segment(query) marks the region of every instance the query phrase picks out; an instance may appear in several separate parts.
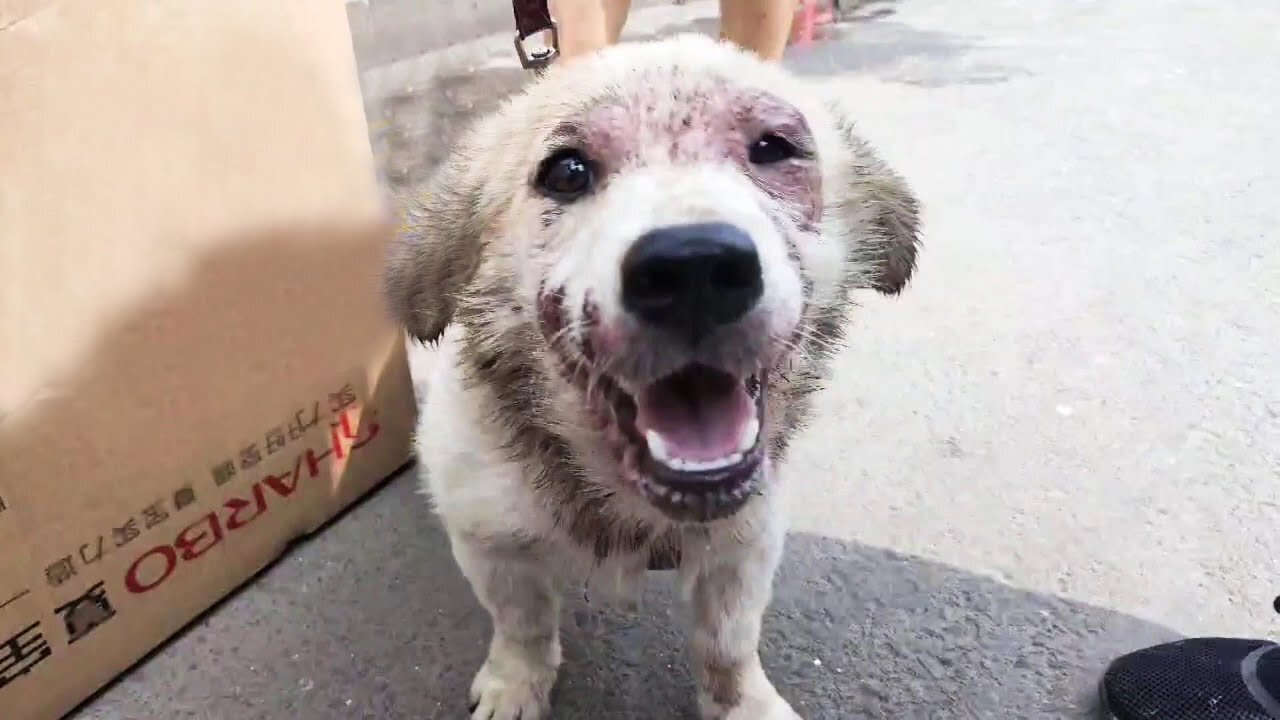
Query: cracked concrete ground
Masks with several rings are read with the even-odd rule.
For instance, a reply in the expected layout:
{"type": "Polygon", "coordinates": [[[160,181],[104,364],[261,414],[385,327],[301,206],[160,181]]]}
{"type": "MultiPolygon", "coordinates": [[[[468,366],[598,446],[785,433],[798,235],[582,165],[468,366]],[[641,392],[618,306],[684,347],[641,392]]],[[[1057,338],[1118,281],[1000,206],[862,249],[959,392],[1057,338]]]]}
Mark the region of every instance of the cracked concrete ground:
{"type": "MultiPolygon", "coordinates": [[[[1280,7],[1271,1],[1047,0],[902,0],[866,6],[828,42],[790,52],[788,66],[855,100],[864,133],[912,183],[924,201],[927,245],[916,284],[898,301],[869,297],[815,427],[797,447],[789,478],[798,488],[794,528],[763,638],[766,667],[783,694],[810,720],[857,718],[1089,718],[1096,675],[1118,653],[1173,637],[1204,634],[1280,635],[1272,601],[1280,590],[1280,259],[1274,247],[1280,219],[1280,7]]],[[[410,476],[401,476],[281,561],[79,712],[79,720],[155,718],[461,718],[467,685],[484,652],[489,630],[410,476]]],[[[377,54],[377,23],[359,28],[371,129],[390,189],[412,193],[467,117],[492,105],[525,78],[512,64],[508,31],[423,57],[399,47],[377,54]]],[[[576,598],[566,614],[566,667],[555,698],[557,719],[693,718],[692,679],[684,663],[681,608],[671,602],[667,577],[656,575],[637,609],[605,609],[576,598]]],[[[633,36],[715,28],[713,2],[638,10],[633,36]]],[[[414,3],[385,0],[384,17],[404,17],[414,3]]]]}

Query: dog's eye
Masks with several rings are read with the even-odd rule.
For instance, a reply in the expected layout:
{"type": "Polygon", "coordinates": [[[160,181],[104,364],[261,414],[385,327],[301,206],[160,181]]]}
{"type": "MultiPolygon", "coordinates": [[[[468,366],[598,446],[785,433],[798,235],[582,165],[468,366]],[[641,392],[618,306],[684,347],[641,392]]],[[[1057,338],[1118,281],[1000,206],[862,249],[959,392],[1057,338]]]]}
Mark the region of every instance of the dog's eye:
{"type": "Polygon", "coordinates": [[[792,142],[781,136],[774,133],[766,133],[750,145],[748,155],[750,162],[759,165],[764,165],[776,163],[802,156],[801,152],[792,142]]]}
{"type": "Polygon", "coordinates": [[[576,199],[590,190],[594,179],[590,164],[585,156],[578,150],[566,149],[553,154],[544,160],[539,168],[536,179],[536,184],[543,193],[554,199],[567,202],[576,199]]]}

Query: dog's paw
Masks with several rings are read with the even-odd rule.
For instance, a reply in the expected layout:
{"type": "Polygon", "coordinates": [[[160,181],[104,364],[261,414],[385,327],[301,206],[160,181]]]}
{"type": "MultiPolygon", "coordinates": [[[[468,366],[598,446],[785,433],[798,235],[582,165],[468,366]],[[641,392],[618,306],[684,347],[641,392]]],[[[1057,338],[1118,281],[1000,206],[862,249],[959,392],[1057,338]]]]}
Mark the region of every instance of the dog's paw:
{"type": "Polygon", "coordinates": [[[760,702],[744,701],[727,713],[721,716],[724,720],[804,720],[801,716],[792,709],[790,705],[780,698],[760,702]]]}
{"type": "Polygon", "coordinates": [[[475,676],[470,690],[471,720],[544,720],[548,716],[550,692],[555,679],[555,670],[551,668],[539,671],[517,663],[495,663],[491,657],[475,676]]]}
{"type": "Polygon", "coordinates": [[[744,697],[733,707],[727,708],[704,699],[701,704],[703,720],[804,720],[776,691],[769,690],[758,695],[744,697]]]}
{"type": "Polygon", "coordinates": [[[779,698],[775,701],[764,703],[743,703],[724,716],[726,720],[804,720],[801,716],[792,709],[789,704],[779,698]]]}

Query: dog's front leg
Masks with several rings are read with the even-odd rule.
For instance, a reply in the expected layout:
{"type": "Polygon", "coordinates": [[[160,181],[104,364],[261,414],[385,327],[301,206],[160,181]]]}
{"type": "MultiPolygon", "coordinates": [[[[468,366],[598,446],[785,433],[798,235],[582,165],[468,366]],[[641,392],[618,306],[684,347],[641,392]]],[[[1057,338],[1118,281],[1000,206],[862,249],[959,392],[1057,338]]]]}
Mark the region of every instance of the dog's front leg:
{"type": "Polygon", "coordinates": [[[532,554],[509,550],[495,551],[465,539],[454,538],[454,555],[483,607],[488,611],[493,622],[493,634],[487,658],[471,685],[472,720],[543,720],[549,713],[550,695],[561,659],[561,651],[558,626],[559,598],[546,570],[532,554]]]}
{"type": "Polygon", "coordinates": [[[693,658],[699,693],[699,706],[704,720],[800,720],[799,716],[779,694],[764,673],[758,653],[762,616],[771,598],[773,576],[781,553],[781,531],[762,535],[744,545],[736,544],[722,553],[712,546],[693,564],[690,590],[693,613],[693,658]]]}

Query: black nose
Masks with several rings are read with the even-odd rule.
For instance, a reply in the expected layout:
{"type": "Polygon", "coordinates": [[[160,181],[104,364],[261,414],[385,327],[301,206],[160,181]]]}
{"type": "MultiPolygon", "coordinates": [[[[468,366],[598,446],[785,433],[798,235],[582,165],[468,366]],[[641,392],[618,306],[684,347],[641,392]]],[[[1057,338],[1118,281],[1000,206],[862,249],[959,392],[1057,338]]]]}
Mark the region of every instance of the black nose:
{"type": "Polygon", "coordinates": [[[695,343],[714,327],[738,320],[757,303],[763,292],[763,280],[758,255],[751,237],[735,226],[724,223],[700,223],[665,227],[646,232],[630,248],[622,262],[622,298],[625,309],[649,323],[680,333],[695,343]]]}

